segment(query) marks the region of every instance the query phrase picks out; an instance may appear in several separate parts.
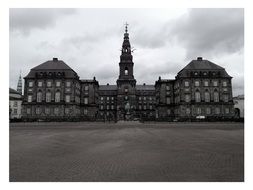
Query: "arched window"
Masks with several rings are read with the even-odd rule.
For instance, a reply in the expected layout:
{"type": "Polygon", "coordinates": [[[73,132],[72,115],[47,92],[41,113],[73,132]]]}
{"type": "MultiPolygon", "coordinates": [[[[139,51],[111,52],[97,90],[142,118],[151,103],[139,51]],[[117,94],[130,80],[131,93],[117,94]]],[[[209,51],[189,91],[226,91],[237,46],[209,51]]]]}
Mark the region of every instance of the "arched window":
{"type": "Polygon", "coordinates": [[[198,91],[196,91],[195,94],[195,100],[196,102],[200,102],[201,100],[200,96],[200,92],[198,91]]]}
{"type": "Polygon", "coordinates": [[[214,92],[214,102],[219,102],[219,94],[216,89],[214,92]]]}
{"type": "Polygon", "coordinates": [[[46,102],[51,102],[51,92],[49,91],[47,92],[46,93],[46,102]]]}
{"type": "Polygon", "coordinates": [[[60,102],[60,92],[58,90],[55,94],[55,102],[60,102]]]}
{"type": "Polygon", "coordinates": [[[125,69],[124,74],[127,75],[128,75],[128,68],[126,66],[125,69]]]}
{"type": "Polygon", "coordinates": [[[207,91],[206,90],[204,94],[205,100],[205,102],[210,102],[210,93],[207,91]]]}
{"type": "Polygon", "coordinates": [[[37,102],[41,102],[42,100],[42,92],[40,91],[38,92],[37,93],[37,102]]]}

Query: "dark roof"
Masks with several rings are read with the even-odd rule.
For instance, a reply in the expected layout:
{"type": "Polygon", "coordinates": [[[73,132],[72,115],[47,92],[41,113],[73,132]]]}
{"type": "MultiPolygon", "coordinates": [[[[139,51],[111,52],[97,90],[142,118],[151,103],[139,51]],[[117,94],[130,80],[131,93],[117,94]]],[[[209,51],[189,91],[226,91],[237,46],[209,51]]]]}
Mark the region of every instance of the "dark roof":
{"type": "Polygon", "coordinates": [[[31,69],[32,70],[71,70],[73,69],[69,67],[66,63],[61,60],[52,59],[54,60],[50,60],[43,63],[31,69]]]}
{"type": "Polygon", "coordinates": [[[183,69],[188,70],[220,70],[224,69],[224,68],[218,65],[207,60],[192,60],[188,65],[183,68],[183,69]]]}
{"type": "Polygon", "coordinates": [[[153,85],[136,85],[136,90],[138,90],[151,91],[149,90],[154,91],[155,90],[155,86],[153,85]]]}
{"type": "Polygon", "coordinates": [[[200,56],[197,60],[193,60],[180,71],[179,70],[178,74],[180,73],[181,76],[185,76],[186,72],[183,71],[221,71],[221,76],[224,77],[230,77],[223,67],[220,66],[208,60],[203,60],[200,56]]]}
{"type": "Polygon", "coordinates": [[[58,58],[53,58],[53,60],[50,60],[43,63],[31,69],[27,76],[24,78],[34,78],[36,74],[36,72],[64,72],[65,77],[68,78],[73,78],[78,77],[77,73],[63,61],[61,60],[56,59],[58,58]]]}
{"type": "Polygon", "coordinates": [[[21,95],[19,92],[11,88],[9,88],[9,94],[17,94],[21,95]]]}
{"type": "Polygon", "coordinates": [[[103,91],[101,90],[106,91],[109,90],[107,91],[113,90],[117,90],[117,85],[99,85],[99,90],[103,91]]]}

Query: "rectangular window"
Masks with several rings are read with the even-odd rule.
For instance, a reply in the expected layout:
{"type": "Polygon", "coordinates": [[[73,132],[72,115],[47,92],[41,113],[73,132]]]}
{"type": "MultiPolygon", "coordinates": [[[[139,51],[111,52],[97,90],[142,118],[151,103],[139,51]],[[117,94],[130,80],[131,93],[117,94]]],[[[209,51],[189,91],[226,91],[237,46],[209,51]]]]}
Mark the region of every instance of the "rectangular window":
{"type": "Polygon", "coordinates": [[[71,85],[70,81],[67,81],[66,83],[66,87],[70,87],[71,85]]]}
{"type": "Polygon", "coordinates": [[[29,108],[27,108],[26,112],[27,110],[27,114],[31,114],[31,109],[29,108]]]}
{"type": "Polygon", "coordinates": [[[88,98],[86,96],[84,99],[84,104],[88,104],[88,98]]]}
{"type": "Polygon", "coordinates": [[[103,110],[104,109],[103,105],[100,105],[100,109],[103,110]]]}
{"type": "Polygon", "coordinates": [[[47,115],[50,114],[50,108],[46,107],[45,110],[45,112],[47,115]]]}
{"type": "Polygon", "coordinates": [[[32,95],[28,95],[28,102],[32,102],[32,95]]]}
{"type": "Polygon", "coordinates": [[[111,100],[114,100],[114,97],[111,97],[111,100]]]}
{"type": "Polygon", "coordinates": [[[195,81],[195,85],[196,87],[200,86],[200,82],[199,81],[195,81]]]}
{"type": "Polygon", "coordinates": [[[88,114],[88,110],[86,109],[84,109],[84,115],[87,115],[88,114]]]}
{"type": "Polygon", "coordinates": [[[38,106],[36,109],[36,114],[40,114],[41,110],[38,106]]]}
{"type": "Polygon", "coordinates": [[[191,112],[190,108],[186,108],[186,113],[188,116],[191,112]]]}
{"type": "Polygon", "coordinates": [[[149,108],[151,111],[153,109],[152,105],[150,105],[149,108]]]}
{"type": "Polygon", "coordinates": [[[17,114],[17,109],[14,109],[13,112],[15,114],[17,114]]]}
{"type": "Polygon", "coordinates": [[[55,102],[60,102],[60,92],[56,92],[55,95],[55,102]]]}
{"type": "Polygon", "coordinates": [[[110,97],[107,97],[107,101],[109,101],[110,97]]]}
{"type": "Polygon", "coordinates": [[[200,92],[195,92],[195,100],[196,102],[200,102],[201,100],[200,92]]]}
{"type": "Polygon", "coordinates": [[[29,87],[33,87],[33,82],[31,80],[28,84],[29,87]]]}
{"type": "Polygon", "coordinates": [[[111,109],[110,108],[108,104],[107,106],[107,110],[111,109]]]}
{"type": "Polygon", "coordinates": [[[197,110],[196,110],[198,115],[202,114],[201,113],[201,108],[197,108],[197,110]]]}
{"type": "Polygon", "coordinates": [[[140,96],[139,98],[140,102],[142,98],[140,96]]]}
{"type": "Polygon", "coordinates": [[[14,101],[14,105],[12,106],[17,107],[17,101],[14,101]]]}
{"type": "Polygon", "coordinates": [[[57,115],[59,114],[59,108],[54,108],[54,114],[57,115]]]}
{"type": "Polygon", "coordinates": [[[143,100],[146,101],[146,97],[143,97],[143,100]]]}
{"type": "Polygon", "coordinates": [[[185,102],[190,102],[190,95],[189,94],[185,94],[185,102]]]}
{"type": "Polygon", "coordinates": [[[218,86],[218,81],[213,81],[213,86],[218,86]]]}
{"type": "Polygon", "coordinates": [[[219,102],[219,93],[218,92],[214,92],[214,102],[219,102]]]}
{"type": "Polygon", "coordinates": [[[68,115],[69,113],[69,108],[65,108],[65,114],[68,115]]]}
{"type": "Polygon", "coordinates": [[[47,81],[47,87],[51,87],[52,83],[51,81],[47,81]]]}
{"type": "Polygon", "coordinates": [[[189,81],[185,81],[184,84],[185,87],[189,87],[189,81]]]}
{"type": "Polygon", "coordinates": [[[211,110],[210,107],[207,107],[206,109],[206,113],[207,115],[211,114],[211,110]]]}
{"type": "Polygon", "coordinates": [[[229,94],[224,94],[223,97],[224,102],[228,102],[228,98],[229,100],[228,95],[229,94]]]}
{"type": "Polygon", "coordinates": [[[225,108],[225,114],[229,114],[230,112],[229,108],[225,108]]]}
{"type": "Polygon", "coordinates": [[[66,95],[65,98],[65,102],[69,103],[70,101],[70,95],[66,95]]]}
{"type": "Polygon", "coordinates": [[[47,92],[46,95],[46,102],[51,102],[51,92],[47,92]]]}
{"type": "Polygon", "coordinates": [[[143,109],[146,110],[146,105],[145,106],[144,104],[143,109]]]}
{"type": "Polygon", "coordinates": [[[171,114],[171,110],[169,109],[167,109],[167,114],[170,115],[171,114]]]}
{"type": "Polygon", "coordinates": [[[42,87],[42,81],[38,81],[38,87],[42,87]]]}
{"type": "Polygon", "coordinates": [[[89,87],[86,85],[84,88],[85,91],[88,91],[89,87]]]}
{"type": "Polygon", "coordinates": [[[220,109],[221,108],[217,107],[215,109],[215,114],[220,114],[220,109]]]}
{"type": "Polygon", "coordinates": [[[223,86],[226,87],[227,85],[227,81],[223,81],[223,86]]]}
{"type": "Polygon", "coordinates": [[[56,81],[56,87],[60,87],[61,83],[60,81],[56,81]]]}
{"type": "Polygon", "coordinates": [[[111,105],[111,109],[114,109],[114,105],[111,105]]]}
{"type": "Polygon", "coordinates": [[[166,99],[166,103],[169,104],[171,103],[171,101],[170,97],[167,97],[166,99]]]}
{"type": "Polygon", "coordinates": [[[209,85],[208,81],[204,81],[204,86],[208,87],[207,86],[209,85]]]}
{"type": "Polygon", "coordinates": [[[168,85],[166,85],[166,90],[170,90],[170,86],[168,85]]]}
{"type": "Polygon", "coordinates": [[[139,107],[140,111],[142,108],[142,106],[140,104],[139,107]]]}

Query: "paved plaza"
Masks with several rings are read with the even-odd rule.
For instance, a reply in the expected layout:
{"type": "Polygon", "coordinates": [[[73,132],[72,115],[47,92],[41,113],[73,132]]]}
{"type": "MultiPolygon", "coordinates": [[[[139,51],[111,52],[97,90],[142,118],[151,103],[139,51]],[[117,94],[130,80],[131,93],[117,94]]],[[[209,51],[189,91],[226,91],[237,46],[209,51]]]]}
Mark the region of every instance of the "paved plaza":
{"type": "Polygon", "coordinates": [[[136,122],[128,123],[123,122],[118,124],[110,123],[10,123],[10,181],[14,182],[27,181],[71,181],[75,182],[84,181],[112,181],[118,182],[125,181],[143,182],[198,181],[244,181],[244,134],[243,123],[149,123],[141,124],[136,122]]]}

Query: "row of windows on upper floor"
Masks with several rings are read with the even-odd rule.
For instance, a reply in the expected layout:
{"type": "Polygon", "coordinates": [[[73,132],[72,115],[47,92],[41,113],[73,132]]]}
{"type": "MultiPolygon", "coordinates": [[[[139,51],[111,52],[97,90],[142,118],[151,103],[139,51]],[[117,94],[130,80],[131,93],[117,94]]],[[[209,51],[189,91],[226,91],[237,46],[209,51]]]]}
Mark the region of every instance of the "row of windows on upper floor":
{"type": "MultiPolygon", "coordinates": [[[[154,108],[153,105],[148,105],[150,106],[144,105],[140,105],[137,107],[139,110],[143,110],[141,109],[146,110],[148,108],[151,110],[154,108]]],[[[100,105],[99,109],[100,107],[100,110],[108,109],[106,110],[115,109],[115,106],[113,105],[109,105],[103,106],[105,105],[100,105]]]]}
{"type": "MultiPolygon", "coordinates": [[[[139,96],[138,99],[139,101],[144,100],[144,101],[149,100],[150,101],[155,100],[155,97],[151,97],[150,95],[150,97],[144,96],[139,96]]],[[[108,97],[101,96],[100,99],[102,101],[107,100],[105,101],[109,101],[112,100],[112,102],[115,98],[112,96],[106,96],[108,97]]]]}
{"type": "MultiPolygon", "coordinates": [[[[55,81],[55,83],[54,83],[51,81],[46,81],[46,87],[52,87],[53,85],[53,84],[57,87],[61,87],[62,83],[63,85],[64,83],[60,81],[55,81]]],[[[38,81],[37,83],[37,87],[43,87],[44,85],[44,81],[38,81]]],[[[71,87],[72,82],[70,81],[66,81],[65,83],[65,87],[71,87]]],[[[29,81],[28,83],[28,87],[33,87],[34,85],[34,81],[29,81]]],[[[89,86],[87,85],[85,85],[84,88],[85,91],[88,91],[89,90],[89,86]]],[[[80,85],[77,83],[76,82],[76,86],[79,90],[80,89],[80,85]]]]}
{"type": "MultiPolygon", "coordinates": [[[[193,114],[202,115],[206,115],[217,114],[215,115],[221,114],[221,110],[220,107],[216,107],[212,109],[211,107],[199,108],[201,107],[197,107],[193,109],[189,108],[185,108],[184,110],[181,110],[181,113],[188,115],[193,114]]],[[[223,111],[224,114],[229,114],[233,112],[231,111],[229,107],[225,107],[223,111]]],[[[167,111],[168,116],[169,115],[173,112],[169,109],[167,111]]],[[[177,108],[175,111],[175,114],[179,114],[179,110],[177,108]]]]}
{"type": "MultiPolygon", "coordinates": [[[[201,86],[201,82],[202,84],[202,85],[206,87],[211,86],[218,87],[219,85],[219,81],[217,80],[213,80],[212,83],[210,81],[206,80],[203,81],[203,82],[199,80],[194,80],[193,83],[195,87],[197,87],[201,86]]],[[[184,81],[183,85],[185,86],[183,87],[190,87],[191,83],[191,81],[184,81]]],[[[228,81],[222,81],[222,85],[223,87],[227,87],[228,85],[228,81]]],[[[170,90],[171,88],[168,84],[166,87],[166,90],[170,90]]],[[[179,87],[179,83],[176,83],[175,86],[175,88],[179,87]]]]}
{"type": "MultiPolygon", "coordinates": [[[[44,114],[49,115],[53,114],[55,115],[59,115],[62,109],[58,108],[59,107],[51,108],[47,107],[43,108],[39,107],[36,107],[35,110],[35,114],[40,115],[43,113],[44,114]]],[[[64,111],[65,115],[69,115],[71,110],[72,109],[66,108],[64,108],[64,111]]],[[[28,115],[32,114],[31,112],[31,108],[27,107],[29,108],[26,108],[26,114],[28,115]]],[[[80,114],[80,109],[75,109],[74,111],[75,113],[73,114],[80,114]]]]}
{"type": "MultiPolygon", "coordinates": [[[[42,92],[38,92],[37,94],[36,101],[38,102],[42,102],[44,100],[47,102],[52,102],[53,98],[52,100],[52,93],[50,92],[46,92],[45,100],[44,98],[43,100],[42,92]]],[[[60,102],[61,100],[61,94],[60,92],[56,92],[54,95],[54,102],[60,102]]],[[[65,95],[65,102],[68,103],[72,100],[71,99],[70,95],[65,95]]],[[[32,97],[32,95],[28,95],[27,98],[27,102],[32,102],[33,95],[32,97]]],[[[75,96],[75,102],[80,103],[80,98],[77,96],[75,96]]],[[[88,99],[86,96],[84,99],[84,104],[88,104],[88,99]]]]}
{"type": "MultiPolygon", "coordinates": [[[[184,97],[184,101],[187,102],[191,102],[191,100],[195,100],[195,102],[202,102],[200,101],[204,100],[204,102],[210,102],[212,100],[215,102],[219,102],[220,100],[220,96],[218,92],[216,91],[212,94],[206,91],[202,94],[202,96],[201,98],[201,93],[198,91],[197,90],[194,94],[194,96],[192,96],[189,94],[185,94],[184,97]],[[211,100],[211,95],[212,95],[212,99],[211,100]]],[[[227,94],[222,94],[222,98],[223,102],[228,102],[229,100],[229,95],[227,94]]],[[[172,98],[168,97],[166,99],[167,104],[169,104],[171,103],[171,99],[172,98]]],[[[180,102],[180,98],[179,96],[175,98],[175,103],[176,103],[180,102]]]]}

